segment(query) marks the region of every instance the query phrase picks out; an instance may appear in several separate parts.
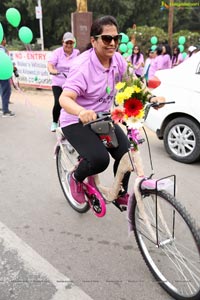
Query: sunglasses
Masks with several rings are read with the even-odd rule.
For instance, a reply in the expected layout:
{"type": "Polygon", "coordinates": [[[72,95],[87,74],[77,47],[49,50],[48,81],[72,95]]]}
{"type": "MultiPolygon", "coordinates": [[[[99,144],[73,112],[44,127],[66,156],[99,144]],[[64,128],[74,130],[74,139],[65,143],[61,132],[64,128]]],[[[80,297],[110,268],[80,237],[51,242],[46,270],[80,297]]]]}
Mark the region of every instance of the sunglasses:
{"type": "Polygon", "coordinates": [[[72,41],[63,42],[67,45],[73,45],[75,43],[72,41]]]}
{"type": "Polygon", "coordinates": [[[134,48],[134,50],[139,50],[139,48],[134,48]]]}
{"type": "Polygon", "coordinates": [[[119,43],[121,41],[122,35],[117,35],[113,36],[109,35],[96,35],[95,38],[101,38],[103,42],[105,45],[109,45],[110,44],[113,39],[115,43],[119,43]]]}

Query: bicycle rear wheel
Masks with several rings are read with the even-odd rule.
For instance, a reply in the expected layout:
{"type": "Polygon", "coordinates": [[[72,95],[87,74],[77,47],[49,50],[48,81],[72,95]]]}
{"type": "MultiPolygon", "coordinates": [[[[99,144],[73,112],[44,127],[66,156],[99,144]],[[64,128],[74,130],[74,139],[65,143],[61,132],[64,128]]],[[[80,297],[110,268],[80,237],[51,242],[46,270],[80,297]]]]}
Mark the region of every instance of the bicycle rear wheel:
{"type": "Polygon", "coordinates": [[[182,205],[173,197],[169,194],[163,191],[156,192],[151,190],[142,191],[142,199],[144,214],[139,211],[137,202],[135,203],[134,218],[134,232],[139,249],[148,267],[160,285],[174,298],[178,300],[200,300],[200,230],[196,227],[195,223],[182,205]],[[148,229],[145,222],[146,216],[149,221],[151,231],[148,229]]]}
{"type": "Polygon", "coordinates": [[[87,201],[83,203],[78,203],[72,196],[70,191],[69,184],[67,178],[68,174],[74,169],[78,162],[78,153],[74,150],[73,152],[72,150],[69,146],[69,144],[62,144],[62,150],[60,146],[57,150],[56,161],[57,172],[60,184],[65,197],[68,202],[72,208],[76,211],[80,213],[86,213],[90,208],[88,201],[87,201]]]}

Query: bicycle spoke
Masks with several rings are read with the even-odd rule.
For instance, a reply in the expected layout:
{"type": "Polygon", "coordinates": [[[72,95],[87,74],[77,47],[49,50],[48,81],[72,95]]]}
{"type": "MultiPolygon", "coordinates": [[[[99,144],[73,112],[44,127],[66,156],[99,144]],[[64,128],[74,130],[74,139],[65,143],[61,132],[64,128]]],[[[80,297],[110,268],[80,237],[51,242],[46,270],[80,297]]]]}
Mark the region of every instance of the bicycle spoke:
{"type": "MultiPolygon", "coordinates": [[[[148,222],[155,233],[157,232],[158,239],[157,244],[152,240],[152,236],[146,224],[146,223],[140,215],[139,209],[136,204],[135,217],[135,234],[138,245],[149,267],[160,283],[171,295],[182,295],[182,299],[199,299],[198,296],[194,298],[192,297],[195,295],[200,295],[200,254],[193,233],[188,226],[189,216],[188,216],[187,223],[184,218],[187,218],[185,210],[182,216],[181,205],[176,203],[173,197],[160,191],[157,199],[155,193],[151,192],[143,196],[145,215],[145,219],[148,218],[148,222]],[[157,212],[157,224],[156,221],[156,210],[157,212]]],[[[197,232],[195,236],[199,236],[197,232]]]]}

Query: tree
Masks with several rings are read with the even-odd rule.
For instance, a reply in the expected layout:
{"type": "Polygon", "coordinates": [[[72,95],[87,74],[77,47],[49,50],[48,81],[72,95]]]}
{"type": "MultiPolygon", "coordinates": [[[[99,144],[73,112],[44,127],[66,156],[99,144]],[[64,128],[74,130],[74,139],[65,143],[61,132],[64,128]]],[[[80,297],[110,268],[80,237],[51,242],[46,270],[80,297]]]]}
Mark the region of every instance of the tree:
{"type": "MultiPolygon", "coordinates": [[[[134,23],[138,27],[142,26],[155,27],[162,29],[167,33],[168,23],[168,9],[162,9],[160,0],[109,0],[88,0],[88,11],[93,12],[93,17],[96,18],[105,15],[110,14],[116,17],[120,27],[120,31],[126,32],[127,28],[132,28],[134,23]]],[[[44,41],[45,48],[50,48],[51,46],[60,45],[63,33],[67,31],[71,31],[71,13],[76,11],[76,0],[42,0],[44,41]]],[[[35,16],[35,6],[37,6],[37,0],[2,0],[0,3],[0,12],[1,10],[0,20],[2,23],[9,42],[17,38],[17,30],[7,25],[7,21],[5,19],[5,13],[8,8],[13,7],[20,11],[22,18],[20,26],[28,26],[33,31],[34,43],[39,36],[39,23],[35,16]]],[[[199,30],[200,14],[200,8],[196,7],[197,8],[183,9],[174,9],[174,32],[178,32],[180,30],[191,30],[189,31],[199,30]]]]}

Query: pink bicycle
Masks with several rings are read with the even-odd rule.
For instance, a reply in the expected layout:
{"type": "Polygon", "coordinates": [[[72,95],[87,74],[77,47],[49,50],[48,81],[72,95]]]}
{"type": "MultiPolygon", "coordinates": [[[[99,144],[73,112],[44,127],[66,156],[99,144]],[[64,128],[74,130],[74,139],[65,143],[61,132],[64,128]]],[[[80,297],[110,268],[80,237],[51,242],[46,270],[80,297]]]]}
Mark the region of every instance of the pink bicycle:
{"type": "MultiPolygon", "coordinates": [[[[127,217],[130,230],[134,232],[138,247],[149,269],[158,282],[174,299],[183,300],[200,300],[200,231],[195,222],[180,202],[175,197],[176,183],[176,179],[175,175],[167,176],[160,179],[153,179],[153,174],[146,176],[143,169],[141,156],[139,151],[135,151],[134,147],[135,143],[139,145],[143,143],[144,139],[140,137],[140,133],[124,124],[131,145],[129,150],[122,158],[119,165],[118,170],[111,187],[103,186],[98,175],[89,177],[84,181],[85,201],[80,204],[72,197],[67,178],[68,174],[76,167],[81,158],[74,148],[66,140],[62,132],[61,128],[57,128],[57,142],[55,150],[57,170],[59,181],[65,197],[71,207],[79,213],[86,213],[89,209],[93,210],[95,216],[102,217],[106,214],[106,206],[112,202],[120,211],[127,210],[127,217]],[[118,204],[117,200],[121,185],[122,178],[127,171],[134,171],[137,175],[133,183],[130,179],[129,184],[134,187],[134,192],[129,196],[128,204],[124,203],[118,204]]],[[[105,120],[110,122],[112,127],[112,120],[110,114],[102,114],[96,122],[105,120]]],[[[108,139],[103,135],[102,142],[107,146],[108,139]]],[[[148,143],[148,137],[144,128],[145,137],[148,143]]],[[[149,108],[153,104],[147,106],[147,113],[149,108]]],[[[91,126],[90,122],[87,126],[91,126]]]]}

